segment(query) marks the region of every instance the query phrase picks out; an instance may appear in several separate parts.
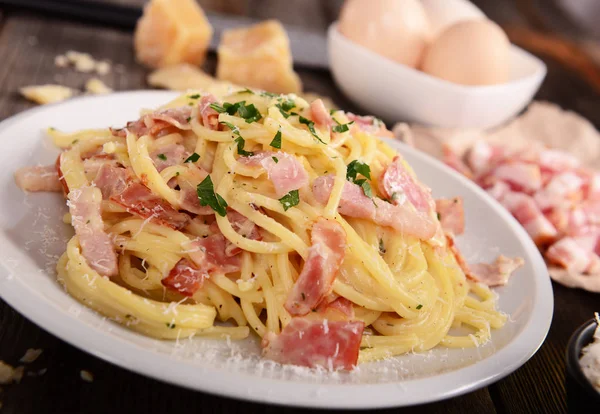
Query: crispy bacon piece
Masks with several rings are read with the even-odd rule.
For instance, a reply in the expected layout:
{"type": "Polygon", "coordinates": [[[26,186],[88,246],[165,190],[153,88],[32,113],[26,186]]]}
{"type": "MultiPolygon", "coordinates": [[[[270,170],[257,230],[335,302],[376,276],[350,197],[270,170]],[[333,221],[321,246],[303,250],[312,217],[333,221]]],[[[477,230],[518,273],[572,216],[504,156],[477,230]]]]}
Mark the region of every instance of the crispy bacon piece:
{"type": "Polygon", "coordinates": [[[128,183],[133,179],[133,174],[128,169],[120,167],[116,167],[110,164],[103,164],[100,168],[93,182],[101,191],[104,199],[107,200],[112,196],[120,193],[124,191],[128,183]]]}
{"type": "Polygon", "coordinates": [[[202,121],[202,125],[210,129],[215,130],[219,130],[220,126],[218,120],[219,114],[217,111],[210,107],[210,105],[218,102],[215,96],[211,94],[206,94],[201,97],[199,104],[199,114],[202,121]]]}
{"type": "Polygon", "coordinates": [[[24,167],[17,170],[14,176],[16,184],[24,191],[37,192],[60,192],[62,189],[61,182],[59,181],[57,169],[53,164],[48,166],[40,166],[24,167]]]}
{"type": "Polygon", "coordinates": [[[174,229],[181,229],[189,222],[190,218],[187,214],[181,213],[176,210],[167,202],[163,199],[155,195],[145,186],[137,182],[131,181],[123,191],[110,197],[111,200],[124,207],[129,212],[156,223],[160,225],[164,225],[174,229]]]}
{"type": "Polygon", "coordinates": [[[230,244],[222,234],[218,233],[204,238],[195,240],[186,245],[189,255],[193,262],[204,272],[209,273],[213,272],[232,273],[240,270],[241,262],[239,254],[226,250],[230,244]]]}
{"type": "Polygon", "coordinates": [[[106,276],[113,276],[118,274],[118,269],[117,256],[112,242],[110,238],[104,230],[104,225],[101,213],[101,204],[102,198],[100,190],[90,186],[72,190],[68,195],[68,202],[72,219],[72,224],[78,237],[81,248],[82,254],[85,258],[89,266],[100,274],[106,276]]]}
{"type": "Polygon", "coordinates": [[[464,231],[465,226],[464,207],[462,197],[455,197],[451,199],[445,199],[441,198],[435,200],[436,206],[436,211],[442,227],[443,231],[449,231],[456,235],[461,235],[464,231]]]}
{"type": "Polygon", "coordinates": [[[177,292],[184,296],[192,297],[194,293],[202,287],[204,279],[208,277],[208,274],[202,271],[191,262],[183,257],[170,271],[167,277],[163,278],[161,282],[166,288],[177,292]]]}
{"type": "Polygon", "coordinates": [[[291,191],[300,189],[308,184],[308,174],[299,160],[295,157],[289,154],[282,152],[263,151],[248,157],[241,157],[237,160],[243,164],[250,166],[260,166],[266,170],[269,178],[273,184],[277,197],[282,197],[291,191]]]}
{"type": "Polygon", "coordinates": [[[176,181],[180,188],[179,196],[179,200],[181,208],[192,213],[200,215],[211,215],[215,213],[210,206],[201,206],[197,193],[197,187],[206,177],[209,174],[201,168],[194,164],[189,163],[185,172],[176,177],[176,181]]]}
{"type": "MultiPolygon", "coordinates": [[[[416,211],[411,206],[394,205],[377,198],[370,199],[364,193],[361,187],[353,183],[345,182],[338,210],[340,214],[351,217],[368,219],[380,225],[391,227],[400,232],[413,235],[423,240],[427,240],[434,236],[438,227],[437,220],[423,213],[416,211]]],[[[334,175],[320,176],[313,183],[313,193],[317,201],[322,204],[326,204],[329,199],[334,183],[334,175]]]]}
{"type": "Polygon", "coordinates": [[[308,256],[300,273],[284,305],[287,311],[294,316],[305,315],[317,307],[322,300],[331,292],[332,286],[345,255],[346,243],[346,234],[340,224],[333,220],[320,218],[313,225],[311,231],[311,245],[308,256]]]}
{"type": "Polygon", "coordinates": [[[138,136],[146,135],[157,136],[165,132],[169,132],[171,129],[176,130],[189,130],[191,127],[189,123],[189,118],[191,114],[191,108],[187,106],[177,108],[173,108],[157,111],[143,116],[136,121],[128,122],[125,128],[117,129],[111,128],[112,135],[122,137],[126,137],[128,131],[138,136]]]}
{"type": "MultiPolygon", "coordinates": [[[[246,238],[252,240],[262,240],[262,235],[258,226],[253,222],[238,212],[232,209],[227,209],[227,218],[236,232],[246,238]]],[[[232,256],[241,252],[241,249],[226,239],[226,246],[225,251],[228,256],[232,256]]],[[[217,223],[213,222],[210,226],[210,230],[215,233],[220,233],[220,231],[217,223]]]]}
{"type": "Polygon", "coordinates": [[[404,166],[401,156],[396,156],[393,160],[391,164],[387,166],[381,177],[382,191],[384,197],[391,200],[394,205],[402,205],[406,201],[410,202],[418,211],[427,213],[434,210],[435,204],[431,195],[431,190],[422,185],[416,181],[404,166]]]}
{"type": "Polygon", "coordinates": [[[263,339],[263,354],[265,358],[284,364],[289,364],[314,368],[321,367],[331,370],[352,370],[357,364],[364,323],[360,321],[329,321],[325,319],[315,319],[307,317],[294,317],[278,336],[270,331],[263,339]]]}

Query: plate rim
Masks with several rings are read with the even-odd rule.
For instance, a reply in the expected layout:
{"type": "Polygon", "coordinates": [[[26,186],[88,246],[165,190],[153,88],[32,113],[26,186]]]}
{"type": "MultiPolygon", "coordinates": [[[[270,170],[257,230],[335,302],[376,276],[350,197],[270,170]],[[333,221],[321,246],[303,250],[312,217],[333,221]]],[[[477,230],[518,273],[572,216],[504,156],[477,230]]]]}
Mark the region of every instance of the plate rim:
{"type": "MultiPolygon", "coordinates": [[[[546,266],[539,252],[525,231],[512,216],[483,190],[475,184],[434,158],[395,140],[393,145],[428,164],[432,164],[447,174],[453,175],[465,186],[487,201],[488,206],[498,214],[524,246],[524,251],[532,261],[536,289],[534,293],[533,309],[528,321],[511,343],[483,360],[455,370],[427,377],[380,384],[315,384],[307,382],[285,382],[244,373],[234,373],[208,367],[179,363],[176,370],[172,368],[177,359],[172,356],[145,349],[122,338],[115,338],[98,329],[68,315],[57,315],[52,302],[46,301],[37,293],[41,300],[19,300],[24,294],[31,294],[31,289],[21,283],[0,283],[0,297],[23,316],[44,330],[77,348],[119,367],[170,384],[223,397],[268,404],[309,408],[361,409],[409,406],[434,402],[462,395],[486,386],[503,378],[517,370],[534,355],[544,342],[551,324],[554,305],[552,286],[546,266]],[[431,391],[420,396],[411,396],[401,390],[410,383],[411,388],[424,387],[431,391]],[[439,391],[439,384],[449,383],[459,372],[461,376],[463,385],[439,391]],[[114,341],[124,348],[117,356],[114,350],[114,341]],[[293,388],[293,392],[263,392],[284,388],[293,388]],[[244,393],[239,386],[240,381],[246,383],[248,387],[244,393]],[[509,362],[496,369],[498,359],[509,362]],[[352,399],[353,392],[361,393],[361,398],[352,399]],[[202,375],[211,379],[202,381],[202,375]],[[328,389],[320,397],[323,388],[328,389]]],[[[151,90],[119,91],[99,96],[84,96],[53,104],[32,108],[17,114],[0,122],[0,135],[13,124],[42,111],[72,105],[73,101],[88,100],[109,100],[116,96],[131,95],[131,99],[143,101],[143,97],[155,95],[168,100],[186,92],[151,90]]]]}

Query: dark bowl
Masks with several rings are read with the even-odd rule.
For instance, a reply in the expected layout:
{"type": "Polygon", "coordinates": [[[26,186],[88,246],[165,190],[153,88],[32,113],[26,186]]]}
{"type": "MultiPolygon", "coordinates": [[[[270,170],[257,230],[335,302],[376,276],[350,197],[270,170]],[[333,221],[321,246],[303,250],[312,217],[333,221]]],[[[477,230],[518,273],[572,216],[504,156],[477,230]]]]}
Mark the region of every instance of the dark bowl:
{"type": "Polygon", "coordinates": [[[581,351],[584,347],[592,342],[594,332],[598,325],[595,319],[591,319],[578,328],[573,334],[569,340],[566,353],[566,364],[567,374],[582,388],[586,391],[590,398],[600,403],[600,394],[592,385],[582,371],[579,361],[581,355],[581,351]]]}

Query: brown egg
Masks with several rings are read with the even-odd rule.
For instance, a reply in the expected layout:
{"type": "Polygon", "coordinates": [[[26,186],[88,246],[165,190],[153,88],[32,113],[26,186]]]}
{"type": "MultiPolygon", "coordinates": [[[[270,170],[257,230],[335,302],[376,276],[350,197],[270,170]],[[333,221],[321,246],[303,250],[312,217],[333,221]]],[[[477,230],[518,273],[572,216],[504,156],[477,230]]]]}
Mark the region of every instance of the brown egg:
{"type": "Polygon", "coordinates": [[[424,8],[418,0],[347,0],[342,9],[339,20],[339,31],[345,36],[354,42],[379,54],[395,61],[415,68],[420,63],[430,37],[428,20],[424,8]]]}
{"type": "Polygon", "coordinates": [[[475,20],[459,22],[449,27],[441,33],[429,48],[425,55],[422,70],[430,75],[456,83],[466,85],[490,85],[504,83],[509,80],[510,72],[510,43],[507,36],[499,26],[490,20],[475,20]]]}

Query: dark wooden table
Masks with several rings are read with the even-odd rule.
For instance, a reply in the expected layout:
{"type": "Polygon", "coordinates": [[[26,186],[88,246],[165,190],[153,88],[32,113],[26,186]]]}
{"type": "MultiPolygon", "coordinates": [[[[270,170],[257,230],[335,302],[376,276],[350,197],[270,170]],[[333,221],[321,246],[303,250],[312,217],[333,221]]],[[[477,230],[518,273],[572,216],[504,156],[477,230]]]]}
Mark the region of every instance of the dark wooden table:
{"type": "MultiPolygon", "coordinates": [[[[26,376],[19,385],[3,386],[0,396],[2,413],[105,413],[222,412],[236,410],[247,413],[282,412],[303,412],[296,409],[287,409],[221,398],[168,385],[113,366],[71,346],[28,321],[0,300],[0,359],[15,365],[28,347],[44,349],[42,356],[31,366],[31,370],[48,369],[44,375],[34,377],[26,376]],[[80,380],[80,370],[90,370],[96,379],[91,383],[80,380]]],[[[108,28],[4,11],[0,18],[0,118],[4,119],[33,106],[18,95],[18,88],[29,84],[59,83],[80,89],[90,76],[53,66],[54,55],[70,50],[89,52],[96,58],[111,60],[122,67],[103,77],[104,81],[116,90],[144,89],[146,70],[133,61],[132,34],[108,28]]],[[[565,348],[571,332],[600,309],[600,295],[554,285],[555,310],[552,326],[544,344],[532,359],[510,376],[486,388],[446,401],[388,412],[447,413],[532,413],[585,412],[567,394],[565,382],[565,348]]],[[[587,51],[597,52],[598,41],[583,37],[579,25],[561,12],[558,1],[534,0],[477,0],[477,4],[492,18],[510,30],[512,40],[540,54],[548,64],[549,74],[536,98],[549,100],[578,112],[600,127],[600,78],[598,64],[563,39],[587,40],[587,51]]],[[[249,15],[262,18],[276,17],[287,23],[301,24],[322,30],[337,14],[340,1],[276,0],[206,0],[201,2],[206,9],[249,15]]],[[[353,108],[335,86],[329,72],[299,70],[308,90],[331,96],[340,106],[353,108]]],[[[205,68],[214,70],[215,59],[212,55],[205,68]]],[[[121,3],[142,4],[143,0],[120,0],[121,3]]]]}

